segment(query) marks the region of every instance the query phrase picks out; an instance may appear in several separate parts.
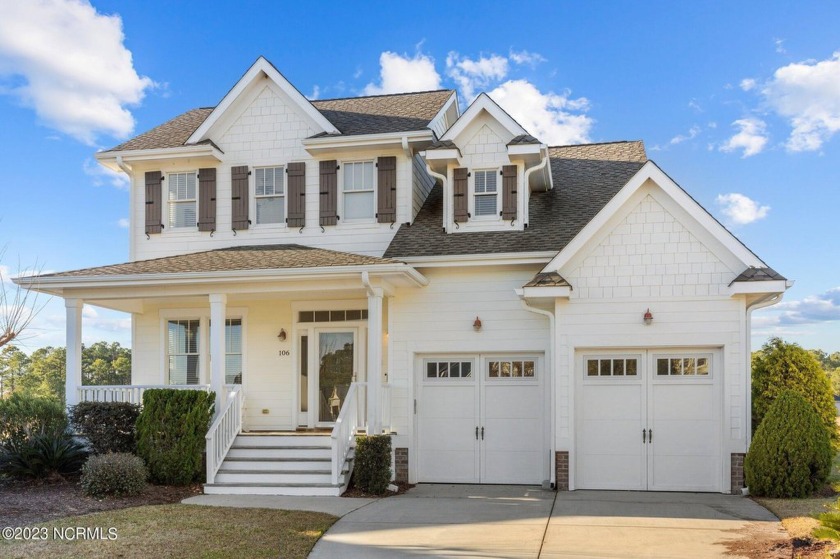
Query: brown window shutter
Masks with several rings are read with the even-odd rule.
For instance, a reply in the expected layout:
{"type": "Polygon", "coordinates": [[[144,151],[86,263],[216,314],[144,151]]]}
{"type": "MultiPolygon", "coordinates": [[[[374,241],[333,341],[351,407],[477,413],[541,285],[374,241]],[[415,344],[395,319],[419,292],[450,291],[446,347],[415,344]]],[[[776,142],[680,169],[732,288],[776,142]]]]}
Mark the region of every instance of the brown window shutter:
{"type": "Polygon", "coordinates": [[[287,190],[288,210],[287,225],[291,227],[305,227],[305,163],[299,162],[297,163],[289,163],[286,168],[287,172],[287,190]]]}
{"type": "Polygon", "coordinates": [[[249,171],[248,166],[237,166],[231,168],[231,191],[232,213],[232,221],[231,226],[233,230],[243,230],[248,229],[250,224],[249,213],[249,171]]]}
{"type": "Polygon", "coordinates": [[[517,165],[507,165],[502,167],[503,207],[501,214],[502,219],[507,220],[512,220],[516,219],[517,213],[517,165]]]}
{"type": "Polygon", "coordinates": [[[162,175],[161,171],[145,172],[145,230],[146,234],[160,234],[163,228],[162,219],[162,175]]]}
{"type": "Polygon", "coordinates": [[[389,157],[379,157],[377,161],[377,219],[379,223],[394,223],[396,220],[396,193],[397,187],[396,157],[393,156],[389,157]]]}
{"type": "Polygon", "coordinates": [[[337,170],[338,165],[336,160],[320,161],[320,198],[319,202],[320,212],[320,225],[325,226],[332,225],[336,225],[339,218],[337,211],[337,170]]]}
{"type": "Polygon", "coordinates": [[[216,168],[205,168],[198,171],[199,201],[199,210],[198,231],[216,231],[216,168]]]}
{"type": "Polygon", "coordinates": [[[469,174],[467,168],[456,168],[454,171],[453,191],[454,201],[454,220],[457,222],[465,222],[469,220],[468,205],[468,178],[469,174]]]}

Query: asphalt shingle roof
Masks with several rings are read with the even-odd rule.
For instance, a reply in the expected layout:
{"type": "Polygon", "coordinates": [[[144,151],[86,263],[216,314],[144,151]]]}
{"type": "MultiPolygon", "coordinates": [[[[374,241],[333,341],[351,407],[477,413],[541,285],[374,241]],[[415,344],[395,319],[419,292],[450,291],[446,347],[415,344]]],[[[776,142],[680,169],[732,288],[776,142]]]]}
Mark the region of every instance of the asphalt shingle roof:
{"type": "Polygon", "coordinates": [[[69,271],[38,276],[39,279],[102,276],[125,276],[151,274],[202,273],[211,272],[306,268],[341,266],[355,266],[396,263],[394,260],[290,244],[233,247],[181,255],[69,271]]]}
{"type": "Polygon", "coordinates": [[[549,148],[550,162],[554,188],[547,192],[534,192],[530,194],[528,228],[522,231],[466,232],[444,233],[442,219],[443,199],[441,186],[434,187],[413,224],[401,226],[385,253],[385,257],[394,258],[423,256],[506,253],[540,251],[560,251],[613,197],[648,160],[642,141],[609,143],[554,147],[549,148]]]}
{"type": "Polygon", "coordinates": [[[740,282],[773,281],[784,281],[787,279],[770,267],[764,267],[754,268],[752,267],[747,269],[734,279],[731,283],[740,282]]]}
{"type": "Polygon", "coordinates": [[[570,284],[557,272],[541,272],[537,274],[527,283],[522,287],[555,287],[557,286],[570,287],[570,284]]]}
{"type": "Polygon", "coordinates": [[[176,117],[107,151],[122,151],[167,148],[183,146],[192,133],[203,123],[213,110],[212,107],[191,110],[176,117]]]}

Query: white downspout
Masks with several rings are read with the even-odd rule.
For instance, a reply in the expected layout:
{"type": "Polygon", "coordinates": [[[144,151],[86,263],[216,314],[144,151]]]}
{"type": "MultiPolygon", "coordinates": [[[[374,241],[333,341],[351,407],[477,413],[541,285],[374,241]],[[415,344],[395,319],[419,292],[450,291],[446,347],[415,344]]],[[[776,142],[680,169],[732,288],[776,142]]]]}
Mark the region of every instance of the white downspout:
{"type": "Polygon", "coordinates": [[[547,152],[539,164],[526,170],[524,178],[524,187],[525,191],[523,194],[522,206],[523,210],[523,225],[527,226],[529,222],[529,217],[528,198],[530,194],[530,175],[534,172],[545,168],[549,161],[547,152]]]}
{"type": "Polygon", "coordinates": [[[448,224],[451,222],[449,216],[451,209],[450,197],[447,194],[447,177],[433,171],[428,163],[426,163],[426,169],[428,174],[434,178],[441,180],[444,200],[443,223],[444,231],[449,232],[448,224]]]}
{"type": "Polygon", "coordinates": [[[120,169],[128,175],[131,176],[133,172],[133,169],[123,161],[121,154],[116,157],[116,163],[120,169]]]}
{"type": "MultiPolygon", "coordinates": [[[[133,170],[129,165],[125,163],[121,155],[116,156],[116,164],[129,177],[129,222],[130,226],[129,231],[129,258],[132,262],[135,258],[135,240],[131,226],[134,222],[135,205],[133,188],[131,188],[133,181],[133,170]]],[[[132,344],[135,342],[132,334],[132,344]]]]}
{"type": "Polygon", "coordinates": [[[768,307],[781,302],[784,294],[771,294],[747,306],[746,311],[746,327],[745,338],[746,357],[745,361],[746,365],[747,384],[746,391],[746,422],[747,426],[745,435],[746,443],[746,449],[749,449],[751,443],[752,423],[752,414],[751,373],[752,369],[751,362],[751,323],[753,311],[768,307]]]}
{"type": "Polygon", "coordinates": [[[550,377],[552,380],[550,388],[550,408],[549,412],[550,422],[550,442],[549,446],[550,472],[549,479],[550,483],[556,487],[556,469],[554,464],[556,449],[556,384],[557,380],[554,360],[556,343],[555,328],[555,322],[556,318],[553,312],[528,305],[524,298],[522,289],[513,290],[520,299],[520,303],[523,309],[527,311],[542,315],[547,317],[549,321],[549,334],[550,338],[549,342],[548,355],[546,356],[547,370],[551,371],[550,377]]]}

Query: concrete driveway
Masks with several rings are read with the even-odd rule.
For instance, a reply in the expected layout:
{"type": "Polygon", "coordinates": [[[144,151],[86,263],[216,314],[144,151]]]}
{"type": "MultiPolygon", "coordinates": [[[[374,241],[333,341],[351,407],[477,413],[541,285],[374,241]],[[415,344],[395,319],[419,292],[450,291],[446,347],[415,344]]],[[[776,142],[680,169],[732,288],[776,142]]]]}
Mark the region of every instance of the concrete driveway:
{"type": "Polygon", "coordinates": [[[773,515],[749,499],[713,494],[579,491],[568,493],[557,493],[534,487],[510,486],[420,485],[403,495],[375,501],[344,516],[318,541],[309,559],[398,558],[434,557],[529,558],[615,557],[702,558],[726,556],[726,542],[746,537],[778,539],[785,536],[782,527],[773,515]]]}

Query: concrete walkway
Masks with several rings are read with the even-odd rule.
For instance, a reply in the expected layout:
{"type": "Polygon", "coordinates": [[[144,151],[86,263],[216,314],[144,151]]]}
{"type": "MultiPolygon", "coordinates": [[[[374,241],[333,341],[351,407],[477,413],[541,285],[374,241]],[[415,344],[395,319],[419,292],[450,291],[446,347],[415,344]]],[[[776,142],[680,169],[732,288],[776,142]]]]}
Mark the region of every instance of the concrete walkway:
{"type": "Polygon", "coordinates": [[[533,487],[509,486],[420,485],[406,494],[376,501],[358,508],[340,519],[318,542],[310,555],[310,559],[445,557],[553,558],[606,557],[703,558],[726,556],[725,542],[745,537],[777,539],[785,535],[780,524],[773,515],[749,499],[716,494],[613,492],[580,491],[568,493],[556,493],[533,487]]]}
{"type": "Polygon", "coordinates": [[[238,508],[259,508],[321,512],[341,517],[353,511],[376,501],[375,499],[332,497],[276,496],[250,495],[200,495],[182,500],[184,504],[238,508]]]}

